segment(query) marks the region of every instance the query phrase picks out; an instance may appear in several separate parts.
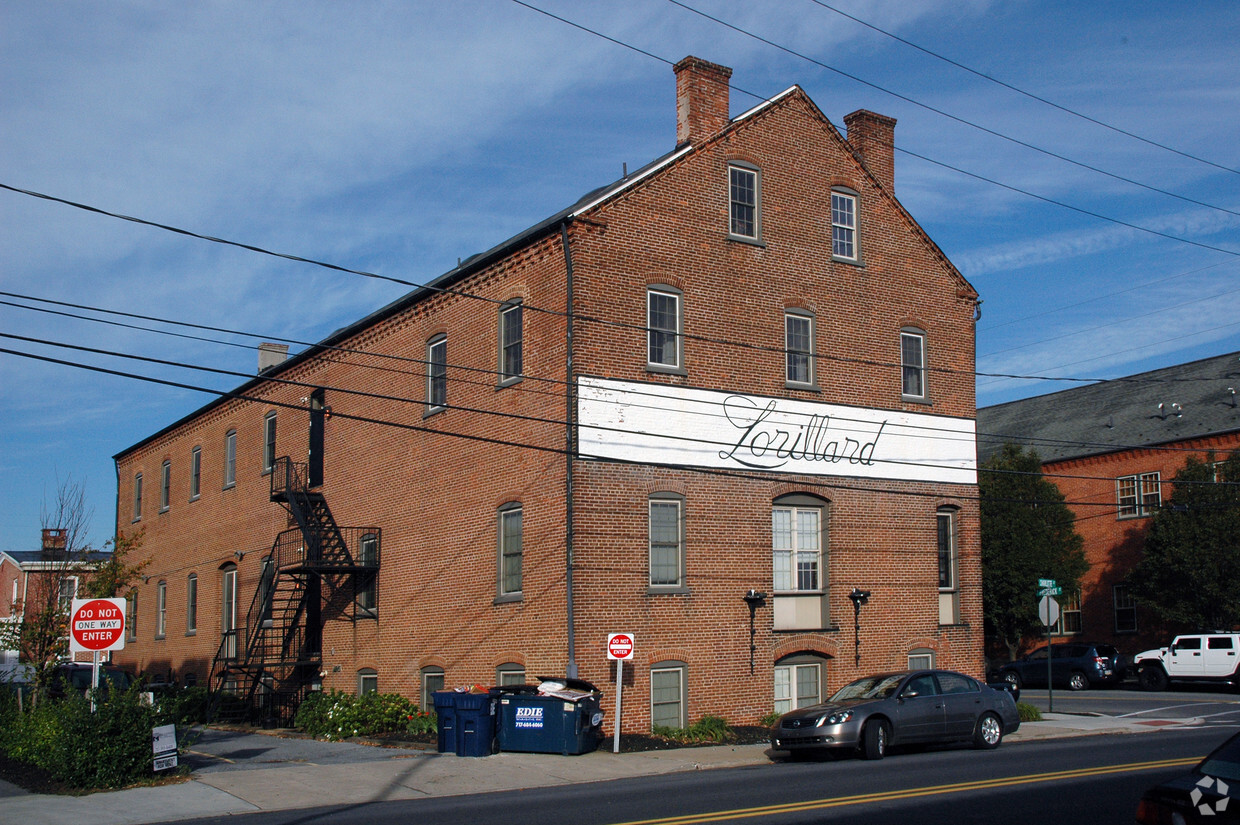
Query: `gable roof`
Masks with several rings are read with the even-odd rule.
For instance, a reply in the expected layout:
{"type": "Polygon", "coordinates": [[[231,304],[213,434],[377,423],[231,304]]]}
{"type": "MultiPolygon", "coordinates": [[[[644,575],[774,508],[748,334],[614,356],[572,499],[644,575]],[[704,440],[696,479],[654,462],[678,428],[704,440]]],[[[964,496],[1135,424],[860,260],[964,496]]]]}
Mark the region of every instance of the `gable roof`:
{"type": "Polygon", "coordinates": [[[1162,445],[1199,437],[1240,431],[1240,351],[1067,390],[977,409],[978,460],[985,461],[1007,441],[1034,448],[1044,463],[1120,451],[1131,448],[1162,445]]]}

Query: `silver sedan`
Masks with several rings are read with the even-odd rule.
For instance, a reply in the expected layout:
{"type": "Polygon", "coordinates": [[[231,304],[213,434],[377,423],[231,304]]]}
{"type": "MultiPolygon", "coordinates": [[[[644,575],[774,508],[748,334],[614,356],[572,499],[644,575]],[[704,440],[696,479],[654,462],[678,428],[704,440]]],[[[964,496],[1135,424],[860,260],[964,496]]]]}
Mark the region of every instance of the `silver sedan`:
{"type": "Polygon", "coordinates": [[[771,729],[771,743],[774,750],[789,751],[794,755],[817,749],[853,749],[866,759],[881,759],[891,746],[917,743],[970,742],[976,747],[986,749],[997,747],[1005,734],[1015,731],[1021,724],[1014,700],[1008,692],[991,688],[964,674],[941,670],[917,670],[866,676],[847,685],[825,702],[785,713],[771,729]]]}

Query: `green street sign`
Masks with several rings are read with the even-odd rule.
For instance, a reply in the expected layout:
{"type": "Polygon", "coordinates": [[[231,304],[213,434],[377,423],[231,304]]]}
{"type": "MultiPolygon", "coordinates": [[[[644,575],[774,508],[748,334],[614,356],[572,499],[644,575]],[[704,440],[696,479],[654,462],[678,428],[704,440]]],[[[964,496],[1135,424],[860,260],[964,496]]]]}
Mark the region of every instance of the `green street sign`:
{"type": "Polygon", "coordinates": [[[1056,580],[1052,579],[1038,579],[1038,585],[1039,589],[1053,588],[1057,586],[1056,580]]]}

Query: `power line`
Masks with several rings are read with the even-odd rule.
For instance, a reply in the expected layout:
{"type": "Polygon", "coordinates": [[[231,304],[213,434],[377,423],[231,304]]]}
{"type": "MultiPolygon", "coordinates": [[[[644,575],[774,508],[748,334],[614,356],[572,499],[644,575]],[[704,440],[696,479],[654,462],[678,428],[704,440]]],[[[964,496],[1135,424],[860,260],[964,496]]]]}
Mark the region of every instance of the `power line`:
{"type": "Polygon", "coordinates": [[[1188,159],[1234,174],[1240,174],[1239,170],[1194,155],[1123,129],[1065,106],[974,69],[964,64],[912,42],[862,19],[819,0],[810,0],[811,2],[925,54],[999,86],[1070,115],[1159,149],[1164,150],[1188,159]]]}

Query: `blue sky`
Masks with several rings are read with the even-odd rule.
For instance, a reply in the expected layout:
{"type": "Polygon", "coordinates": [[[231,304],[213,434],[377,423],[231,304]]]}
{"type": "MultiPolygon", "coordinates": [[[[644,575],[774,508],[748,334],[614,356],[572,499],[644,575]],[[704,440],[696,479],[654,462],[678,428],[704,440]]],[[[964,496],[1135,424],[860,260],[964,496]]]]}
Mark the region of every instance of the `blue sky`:
{"type": "MultiPolygon", "coordinates": [[[[896,194],[984,297],[976,368],[985,373],[1104,379],[1240,349],[1240,176],[1088,122],[945,63],[810,0],[771,3],[683,0],[691,6],[785,48],[764,43],[664,0],[590,3],[532,0],[531,4],[662,58],[645,56],[507,0],[464,2],[49,3],[15,0],[0,5],[0,183],[214,236],[422,283],[563,207],[581,195],[672,149],[675,133],[673,62],[690,54],[733,67],[732,113],[799,83],[838,127],[847,113],[863,107],[897,118],[896,194]],[[967,126],[964,120],[1110,174],[1104,175],[967,126]]],[[[1240,167],[1240,5],[1220,0],[1182,4],[957,0],[830,0],[829,5],[933,52],[1111,126],[1235,171],[1240,167]]],[[[225,247],[0,189],[0,291],[245,331],[272,340],[314,341],[401,295],[402,287],[225,247]]],[[[0,353],[0,550],[37,547],[41,505],[66,478],[84,484],[93,509],[92,542],[99,546],[111,533],[115,508],[114,454],[206,402],[210,396],[0,353]]],[[[0,304],[0,332],[253,373],[257,339],[206,333],[232,346],[94,323],[0,304]]],[[[0,338],[2,348],[224,389],[239,381],[0,338]]],[[[1061,382],[980,377],[981,406],[1059,389],[1061,382]]]]}

